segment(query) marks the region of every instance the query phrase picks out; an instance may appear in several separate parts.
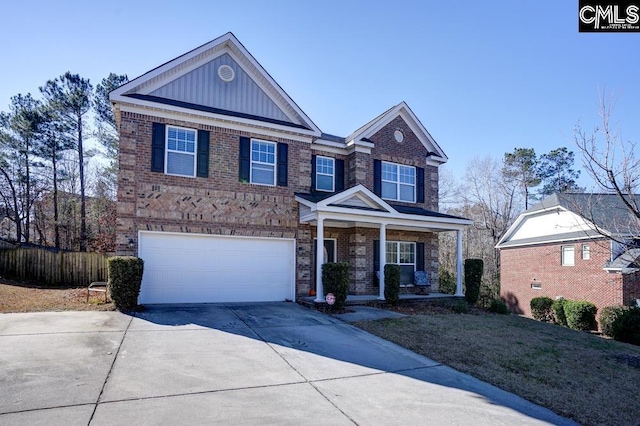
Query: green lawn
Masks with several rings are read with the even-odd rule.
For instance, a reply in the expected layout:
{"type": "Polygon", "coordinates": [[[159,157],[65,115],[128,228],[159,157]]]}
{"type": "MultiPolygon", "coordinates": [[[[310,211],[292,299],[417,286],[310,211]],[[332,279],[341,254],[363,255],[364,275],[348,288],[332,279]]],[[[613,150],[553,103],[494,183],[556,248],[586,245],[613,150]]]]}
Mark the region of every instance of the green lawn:
{"type": "Polygon", "coordinates": [[[360,322],[355,325],[369,332],[518,395],[586,425],[640,425],[640,347],[605,339],[597,336],[513,315],[506,316],[479,312],[468,314],[455,314],[443,309],[412,308],[411,316],[398,319],[360,322]]]}

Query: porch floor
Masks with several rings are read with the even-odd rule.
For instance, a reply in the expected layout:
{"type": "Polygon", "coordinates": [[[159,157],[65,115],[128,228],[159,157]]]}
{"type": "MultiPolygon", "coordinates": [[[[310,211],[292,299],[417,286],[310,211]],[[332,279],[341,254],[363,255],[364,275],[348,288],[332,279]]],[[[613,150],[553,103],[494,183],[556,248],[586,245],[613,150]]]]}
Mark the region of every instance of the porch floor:
{"type": "MultiPolygon", "coordinates": [[[[406,293],[401,293],[398,298],[403,301],[424,301],[440,299],[458,299],[463,297],[440,293],[433,292],[425,295],[406,293]]],[[[348,295],[346,301],[346,305],[365,305],[377,302],[381,302],[378,298],[378,294],[368,294],[366,295],[348,295]]],[[[299,302],[305,305],[309,305],[313,306],[315,303],[315,297],[311,296],[312,297],[303,297],[299,299],[299,302]]]]}

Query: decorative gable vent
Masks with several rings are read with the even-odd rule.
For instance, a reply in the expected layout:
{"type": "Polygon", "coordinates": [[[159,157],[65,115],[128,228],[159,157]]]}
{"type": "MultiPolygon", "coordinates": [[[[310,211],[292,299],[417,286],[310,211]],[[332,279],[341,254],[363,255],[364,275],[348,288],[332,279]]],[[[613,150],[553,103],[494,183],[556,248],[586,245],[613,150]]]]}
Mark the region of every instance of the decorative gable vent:
{"type": "Polygon", "coordinates": [[[221,65],[218,69],[217,73],[220,79],[225,82],[231,82],[235,77],[235,73],[233,69],[228,65],[221,65]]]}

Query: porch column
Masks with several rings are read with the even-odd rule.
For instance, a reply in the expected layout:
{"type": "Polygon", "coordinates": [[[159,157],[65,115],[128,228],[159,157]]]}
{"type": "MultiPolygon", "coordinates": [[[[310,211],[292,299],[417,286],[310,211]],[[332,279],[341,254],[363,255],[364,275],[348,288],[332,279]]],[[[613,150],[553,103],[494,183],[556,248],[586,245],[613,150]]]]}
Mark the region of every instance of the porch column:
{"type": "Polygon", "coordinates": [[[386,259],[386,224],[381,222],[380,227],[380,234],[379,238],[380,242],[380,247],[379,251],[380,255],[379,264],[380,267],[379,272],[379,300],[385,300],[385,295],[384,270],[386,259]]]}
{"type": "Polygon", "coordinates": [[[324,242],[324,219],[320,216],[318,216],[317,223],[316,251],[316,281],[317,285],[316,292],[316,297],[315,301],[320,303],[325,301],[323,285],[322,280],[322,266],[324,258],[323,254],[324,242]]]}
{"type": "Polygon", "coordinates": [[[462,230],[457,230],[457,241],[456,252],[457,256],[456,271],[456,291],[455,296],[464,296],[463,291],[462,281],[463,267],[463,257],[462,253],[463,249],[462,244],[462,230]]]}

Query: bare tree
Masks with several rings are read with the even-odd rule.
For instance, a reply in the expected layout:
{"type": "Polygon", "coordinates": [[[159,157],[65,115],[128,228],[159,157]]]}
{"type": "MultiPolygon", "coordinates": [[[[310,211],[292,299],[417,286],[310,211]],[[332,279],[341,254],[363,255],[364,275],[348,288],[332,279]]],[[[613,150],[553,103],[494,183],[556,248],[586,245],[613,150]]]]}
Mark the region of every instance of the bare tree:
{"type": "MultiPolygon", "coordinates": [[[[495,246],[518,215],[520,207],[523,203],[523,193],[518,181],[504,169],[502,161],[491,157],[473,159],[468,163],[463,181],[460,185],[448,183],[446,185],[457,189],[455,193],[450,194],[449,199],[459,201],[447,205],[444,211],[449,214],[465,217],[474,220],[474,225],[464,229],[463,244],[463,253],[465,258],[482,258],[485,266],[482,298],[488,300],[499,296],[499,256],[495,246]]],[[[440,261],[443,271],[455,271],[455,238],[453,234],[442,233],[439,237],[440,261]]]]}
{"type": "Polygon", "coordinates": [[[621,135],[612,127],[611,122],[615,101],[612,94],[607,95],[604,91],[600,96],[599,109],[601,125],[596,127],[590,132],[585,131],[579,123],[576,127],[574,133],[575,142],[583,156],[583,164],[586,171],[603,191],[616,194],[629,213],[636,221],[640,221],[640,196],[638,192],[640,181],[640,160],[636,156],[636,142],[622,139],[621,135]]]}

